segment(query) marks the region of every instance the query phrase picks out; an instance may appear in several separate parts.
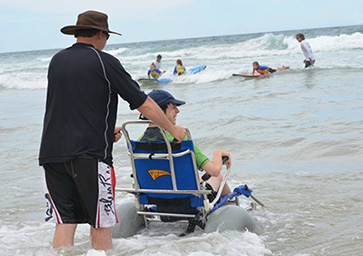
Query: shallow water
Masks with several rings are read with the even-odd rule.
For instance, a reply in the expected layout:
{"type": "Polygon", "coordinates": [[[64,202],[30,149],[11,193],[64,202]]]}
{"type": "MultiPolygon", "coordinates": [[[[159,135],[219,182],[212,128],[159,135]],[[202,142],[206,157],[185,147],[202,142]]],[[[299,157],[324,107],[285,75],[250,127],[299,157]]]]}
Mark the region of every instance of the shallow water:
{"type": "MultiPolygon", "coordinates": [[[[170,73],[176,58],[181,57],[187,66],[208,65],[206,70],[194,76],[178,77],[171,84],[154,86],[141,86],[147,92],[156,88],[168,90],[176,97],[188,103],[180,108],[177,123],[191,129],[194,140],[206,155],[212,157],[213,150],[219,148],[231,151],[233,164],[229,183],[232,187],[246,183],[254,189],[254,195],[266,205],[265,209],[258,208],[252,215],[259,225],[256,233],[229,232],[205,234],[200,230],[188,237],[178,237],[186,226],[155,225],[130,239],[114,239],[114,247],[107,255],[320,255],[360,255],[362,250],[363,196],[363,94],[362,90],[363,72],[363,27],[350,27],[303,31],[313,48],[317,60],[315,68],[304,70],[302,66],[302,54],[292,32],[246,35],[109,46],[106,50],[118,57],[135,79],[145,76],[146,69],[157,53],[161,53],[164,58],[163,67],[170,73]],[[230,75],[237,72],[251,72],[251,63],[255,60],[270,66],[290,65],[291,69],[268,77],[250,80],[230,75]]],[[[89,231],[87,225],[81,225],[76,234],[76,247],[52,251],[51,246],[54,226],[43,222],[44,206],[42,178],[42,169],[38,166],[37,161],[45,103],[46,73],[48,63],[55,50],[0,54],[0,154],[1,158],[0,223],[0,255],[105,255],[91,249],[88,238],[89,231]]],[[[124,138],[115,147],[114,154],[118,186],[130,186],[130,168],[124,138]]],[[[136,119],[138,114],[129,110],[126,103],[121,102],[119,107],[118,124],[126,120],[136,119]]],[[[116,204],[133,199],[131,195],[118,194],[116,204]]]]}

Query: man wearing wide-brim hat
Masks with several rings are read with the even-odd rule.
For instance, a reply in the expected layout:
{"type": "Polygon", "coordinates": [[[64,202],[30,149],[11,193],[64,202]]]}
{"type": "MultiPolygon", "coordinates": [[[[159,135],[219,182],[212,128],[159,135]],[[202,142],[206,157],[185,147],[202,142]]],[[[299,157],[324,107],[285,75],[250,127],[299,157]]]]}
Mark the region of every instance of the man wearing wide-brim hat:
{"type": "Polygon", "coordinates": [[[121,127],[116,127],[118,95],[128,102],[131,110],[136,109],[153,121],[167,130],[180,141],[186,136],[185,128],[176,126],[169,121],[158,105],[141,90],[138,85],[124,69],[118,59],[102,51],[105,46],[110,34],[122,35],[112,31],[108,27],[107,15],[96,11],[87,11],[79,14],[76,25],[62,27],[61,32],[65,34],[74,35],[78,41],[72,46],[57,53],[50,62],[48,72],[48,85],[46,109],[42,138],[39,156],[39,163],[45,169],[45,197],[47,202],[46,221],[55,222],[56,226],[52,247],[73,246],[77,224],[88,223],[91,227],[91,240],[93,248],[105,250],[112,247],[111,228],[117,221],[114,199],[114,191],[115,179],[112,157],[112,143],[119,140],[121,127]]]}

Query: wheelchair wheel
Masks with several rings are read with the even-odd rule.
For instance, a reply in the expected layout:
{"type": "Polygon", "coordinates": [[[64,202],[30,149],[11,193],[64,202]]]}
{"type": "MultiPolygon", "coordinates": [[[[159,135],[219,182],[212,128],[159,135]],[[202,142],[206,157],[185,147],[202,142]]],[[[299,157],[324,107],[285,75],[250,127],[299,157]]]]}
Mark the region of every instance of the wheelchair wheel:
{"type": "Polygon", "coordinates": [[[228,205],[222,207],[218,209],[209,216],[206,223],[205,229],[204,229],[206,233],[209,233],[217,231],[221,232],[229,230],[245,231],[247,230],[253,232],[256,226],[250,215],[244,208],[234,205],[228,205]]]}
{"type": "Polygon", "coordinates": [[[144,219],[143,217],[139,216],[136,212],[136,208],[134,202],[128,202],[119,206],[116,211],[119,222],[113,227],[111,231],[112,235],[112,238],[126,238],[134,236],[141,228],[145,226],[144,219]]]}

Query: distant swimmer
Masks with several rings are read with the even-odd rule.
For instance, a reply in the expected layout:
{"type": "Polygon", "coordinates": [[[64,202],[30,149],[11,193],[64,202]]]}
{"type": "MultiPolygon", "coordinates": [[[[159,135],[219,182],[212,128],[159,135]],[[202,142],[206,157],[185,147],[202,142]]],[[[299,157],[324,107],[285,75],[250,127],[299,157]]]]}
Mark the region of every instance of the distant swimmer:
{"type": "Polygon", "coordinates": [[[163,72],[156,68],[154,63],[153,63],[150,65],[150,69],[149,69],[147,74],[149,79],[152,77],[152,78],[156,79],[160,77],[161,75],[165,73],[165,71],[163,71],[163,72]]]}
{"type": "Polygon", "coordinates": [[[274,69],[267,66],[262,66],[256,61],[252,63],[253,68],[253,72],[252,74],[254,75],[256,70],[259,74],[264,75],[265,75],[269,73],[275,73],[273,72],[289,69],[289,66],[285,66],[274,69]]]}
{"type": "Polygon", "coordinates": [[[161,68],[161,63],[162,65],[161,61],[162,57],[159,53],[159,56],[158,54],[156,60],[154,64],[155,64],[155,68],[160,70],[161,68]]]}
{"type": "Polygon", "coordinates": [[[182,62],[181,59],[178,59],[176,62],[177,65],[176,65],[174,69],[173,74],[176,75],[176,74],[181,75],[185,73],[185,67],[184,67],[182,62]]]}
{"type": "Polygon", "coordinates": [[[305,68],[310,67],[308,66],[313,66],[315,62],[315,59],[310,45],[305,39],[305,38],[304,34],[300,33],[296,35],[297,42],[298,40],[299,44],[300,42],[301,48],[305,57],[303,63],[305,63],[305,68]]]}

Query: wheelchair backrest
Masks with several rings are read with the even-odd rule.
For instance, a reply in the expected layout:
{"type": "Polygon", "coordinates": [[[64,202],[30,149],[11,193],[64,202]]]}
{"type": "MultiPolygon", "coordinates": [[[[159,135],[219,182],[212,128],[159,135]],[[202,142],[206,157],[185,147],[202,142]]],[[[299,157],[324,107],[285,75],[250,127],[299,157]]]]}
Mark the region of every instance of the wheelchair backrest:
{"type": "MultiPolygon", "coordinates": [[[[123,124],[123,132],[127,142],[132,164],[134,180],[134,186],[136,190],[144,190],[139,197],[140,203],[147,204],[149,198],[173,199],[176,198],[189,198],[194,202],[198,201],[198,205],[202,204],[202,199],[201,194],[198,194],[200,187],[198,170],[196,164],[193,144],[192,140],[184,140],[179,144],[171,143],[167,138],[165,132],[160,128],[164,138],[163,142],[152,142],[131,140],[125,126],[130,123],[152,123],[148,121],[130,121],[123,124]],[[185,192],[196,191],[193,194],[185,192]]],[[[188,130],[188,139],[192,138],[188,130]]]]}
{"type": "Polygon", "coordinates": [[[198,190],[199,188],[197,181],[196,183],[195,165],[193,161],[194,148],[192,141],[189,140],[181,142],[179,149],[173,149],[172,152],[171,159],[167,158],[168,152],[165,150],[159,150],[151,149],[155,144],[159,147],[166,146],[165,142],[150,142],[132,141],[136,174],[140,188],[145,189],[155,189],[178,190],[198,190]],[[138,154],[142,154],[143,156],[148,155],[149,158],[138,158],[138,154]],[[175,178],[176,188],[173,184],[173,173],[174,171],[175,178]],[[149,146],[151,150],[145,150],[143,149],[149,146]],[[161,155],[165,155],[165,158],[157,158],[161,155]],[[172,166],[170,162],[170,161],[172,161],[172,166]]]}

